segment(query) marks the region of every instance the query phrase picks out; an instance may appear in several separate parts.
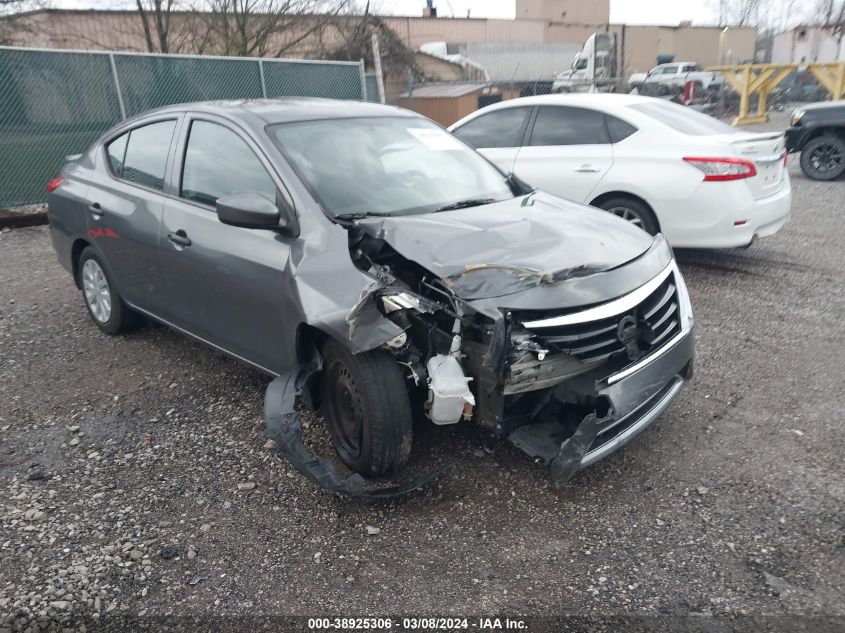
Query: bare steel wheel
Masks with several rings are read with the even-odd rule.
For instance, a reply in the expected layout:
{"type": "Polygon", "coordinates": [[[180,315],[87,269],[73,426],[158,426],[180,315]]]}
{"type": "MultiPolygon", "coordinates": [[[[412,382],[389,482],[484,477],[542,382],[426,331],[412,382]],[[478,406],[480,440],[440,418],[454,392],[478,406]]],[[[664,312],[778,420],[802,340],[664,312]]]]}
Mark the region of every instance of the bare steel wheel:
{"type": "Polygon", "coordinates": [[[658,222],[654,214],[648,206],[642,202],[632,197],[621,196],[605,200],[596,205],[600,208],[630,222],[636,226],[652,235],[656,235],[660,230],[658,222]]]}
{"type": "Polygon", "coordinates": [[[108,334],[113,335],[128,331],[137,325],[140,320],[138,314],[130,309],[123,301],[117,291],[107,270],[94,247],[88,246],[82,250],[78,263],[78,283],[82,291],[84,300],[92,319],[99,329],[108,334]]]}
{"type": "Polygon", "coordinates": [[[339,363],[335,363],[327,368],[333,388],[327,394],[327,405],[332,413],[330,417],[335,440],[341,451],[353,460],[360,457],[363,438],[364,411],[360,393],[348,367],[339,363]]]}
{"type": "Polygon", "coordinates": [[[339,457],[350,469],[368,476],[382,475],[396,468],[406,461],[410,453],[412,438],[412,417],[408,392],[404,377],[395,358],[385,352],[377,350],[355,355],[335,341],[329,340],[323,347],[324,365],[322,380],[322,412],[331,433],[334,447],[339,457]]]}

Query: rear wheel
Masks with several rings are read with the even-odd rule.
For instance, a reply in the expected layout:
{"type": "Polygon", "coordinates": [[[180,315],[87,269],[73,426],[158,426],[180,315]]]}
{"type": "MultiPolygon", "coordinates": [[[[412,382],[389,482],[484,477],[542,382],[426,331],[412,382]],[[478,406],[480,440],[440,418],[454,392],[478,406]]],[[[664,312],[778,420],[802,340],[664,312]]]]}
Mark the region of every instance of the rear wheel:
{"type": "Polygon", "coordinates": [[[412,415],[406,383],[397,361],[386,352],[372,351],[360,354],[353,354],[332,340],[326,342],[323,352],[325,362],[321,388],[322,412],[331,433],[334,447],[341,461],[352,470],[368,476],[377,476],[394,470],[409,458],[412,441],[412,415]]]}
{"type": "Polygon", "coordinates": [[[83,296],[91,318],[100,330],[110,335],[115,335],[129,331],[137,326],[141,318],[125,304],[119,295],[110,277],[95,250],[89,246],[82,250],[78,265],[78,273],[83,296]]]}
{"type": "Polygon", "coordinates": [[[831,134],[825,134],[811,140],[801,151],[800,164],[803,172],[811,179],[823,181],[833,180],[845,173],[845,139],[831,134]]]}
{"type": "Polygon", "coordinates": [[[608,199],[601,202],[596,206],[632,223],[652,235],[656,235],[659,231],[659,225],[655,216],[651,209],[642,202],[633,198],[621,196],[608,199]]]}

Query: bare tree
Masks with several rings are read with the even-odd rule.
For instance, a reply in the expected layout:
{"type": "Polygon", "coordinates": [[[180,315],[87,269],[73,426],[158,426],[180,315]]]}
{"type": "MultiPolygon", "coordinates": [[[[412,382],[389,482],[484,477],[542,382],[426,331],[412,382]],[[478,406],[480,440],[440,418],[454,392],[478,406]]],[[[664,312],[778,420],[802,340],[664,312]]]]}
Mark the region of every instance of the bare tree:
{"type": "Polygon", "coordinates": [[[195,6],[197,18],[205,24],[205,52],[236,56],[280,57],[314,39],[319,39],[320,32],[349,6],[349,0],[202,0],[195,6]]]}
{"type": "Polygon", "coordinates": [[[420,73],[415,62],[414,53],[392,29],[379,17],[370,13],[370,6],[368,1],[361,15],[344,17],[333,21],[332,28],[322,31],[330,37],[328,42],[322,41],[322,55],[329,59],[352,61],[365,60],[365,65],[373,69],[374,63],[371,36],[375,33],[379,39],[380,54],[384,71],[387,75],[403,73],[410,68],[416,78],[420,78],[420,73]]]}
{"type": "Polygon", "coordinates": [[[143,29],[148,51],[154,52],[169,53],[168,37],[170,32],[171,16],[173,9],[173,0],[135,0],[138,13],[143,29]]]}
{"type": "Polygon", "coordinates": [[[31,27],[26,18],[27,12],[48,7],[47,0],[0,0],[0,45],[12,45],[18,43],[18,39],[21,35],[29,32],[31,27]]]}
{"type": "Polygon", "coordinates": [[[766,4],[765,0],[719,0],[719,26],[757,26],[759,17],[764,11],[761,12],[762,5],[766,4]]]}

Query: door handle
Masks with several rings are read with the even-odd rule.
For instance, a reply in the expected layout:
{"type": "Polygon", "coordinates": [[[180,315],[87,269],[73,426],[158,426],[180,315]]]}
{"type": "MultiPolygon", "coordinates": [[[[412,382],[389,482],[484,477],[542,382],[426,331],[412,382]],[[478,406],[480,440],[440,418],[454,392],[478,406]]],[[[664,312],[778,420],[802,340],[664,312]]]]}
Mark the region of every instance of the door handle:
{"type": "Polygon", "coordinates": [[[600,169],[593,166],[589,164],[584,164],[574,170],[575,172],[582,173],[596,173],[600,172],[600,169]]]}
{"type": "Polygon", "coordinates": [[[98,218],[103,217],[104,213],[99,203],[95,202],[87,206],[91,214],[98,218]]]}
{"type": "Polygon", "coordinates": [[[172,233],[167,233],[167,238],[172,242],[178,246],[185,247],[190,246],[192,242],[187,236],[184,230],[179,230],[172,233]]]}

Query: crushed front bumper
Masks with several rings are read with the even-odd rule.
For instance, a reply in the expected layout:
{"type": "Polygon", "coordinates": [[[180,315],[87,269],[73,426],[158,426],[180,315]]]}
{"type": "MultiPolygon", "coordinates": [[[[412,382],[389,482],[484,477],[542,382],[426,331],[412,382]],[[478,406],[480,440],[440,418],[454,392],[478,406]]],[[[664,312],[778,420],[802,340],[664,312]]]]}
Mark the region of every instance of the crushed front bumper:
{"type": "Polygon", "coordinates": [[[563,425],[553,420],[519,427],[509,435],[509,440],[516,446],[547,466],[557,487],[563,486],[577,471],[599,461],[627,443],[644,430],[667,409],[680,391],[684,383],[692,377],[694,348],[693,329],[683,332],[657,351],[599,382],[596,386],[597,401],[605,403],[604,410],[592,412],[581,421],[574,433],[569,434],[563,425]]]}
{"type": "Polygon", "coordinates": [[[609,399],[612,413],[609,420],[599,426],[594,442],[583,456],[580,463],[581,468],[587,467],[612,453],[638,435],[666,410],[679,393],[684,383],[692,377],[693,365],[693,330],[678,335],[675,341],[626,369],[608,378],[605,387],[599,389],[599,395],[609,399]]]}

